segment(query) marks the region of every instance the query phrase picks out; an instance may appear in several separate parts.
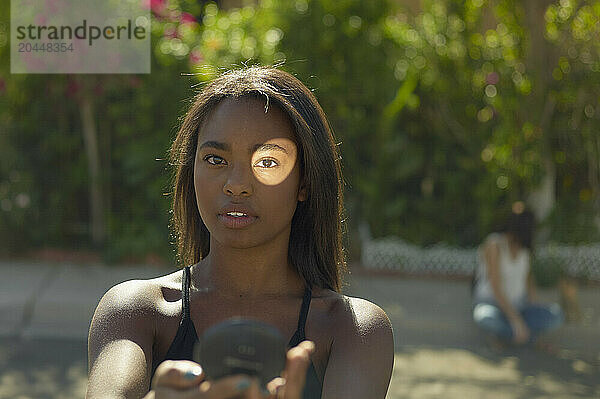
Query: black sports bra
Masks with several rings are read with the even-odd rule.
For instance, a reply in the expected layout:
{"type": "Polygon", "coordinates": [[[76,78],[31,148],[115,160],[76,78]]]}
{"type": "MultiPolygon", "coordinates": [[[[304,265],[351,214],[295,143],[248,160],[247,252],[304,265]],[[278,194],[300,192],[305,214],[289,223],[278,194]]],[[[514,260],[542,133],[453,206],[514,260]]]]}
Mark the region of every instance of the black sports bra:
{"type": "MultiPolygon", "coordinates": [[[[193,360],[193,348],[195,343],[198,339],[196,331],[190,315],[189,291],[190,279],[190,274],[189,265],[183,269],[182,288],[182,317],[175,337],[164,358],[159,361],[153,359],[152,374],[150,380],[151,381],[157,367],[164,360],[193,360]]],[[[299,317],[297,329],[288,344],[288,348],[294,347],[305,339],[305,325],[311,299],[311,289],[307,287],[304,295],[299,317]]],[[[303,399],[321,399],[322,385],[316,373],[312,360],[307,371],[306,380],[303,396],[303,399]]]]}

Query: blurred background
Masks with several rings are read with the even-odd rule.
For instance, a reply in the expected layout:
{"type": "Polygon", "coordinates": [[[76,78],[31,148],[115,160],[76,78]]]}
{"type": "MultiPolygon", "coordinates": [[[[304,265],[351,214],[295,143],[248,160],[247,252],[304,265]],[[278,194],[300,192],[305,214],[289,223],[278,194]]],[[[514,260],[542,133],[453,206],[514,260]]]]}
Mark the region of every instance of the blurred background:
{"type": "Polygon", "coordinates": [[[579,397],[600,397],[600,346],[593,337],[600,336],[600,19],[600,1],[551,0],[261,0],[250,1],[148,0],[152,15],[152,73],[147,75],[10,75],[9,1],[0,1],[0,255],[3,281],[0,296],[0,321],[4,322],[0,344],[0,397],[78,397],[86,381],[85,334],[96,302],[111,285],[125,279],[157,276],[175,268],[174,244],[168,229],[172,174],[165,155],[194,93],[219,72],[246,64],[274,64],[295,75],[313,90],[329,118],[342,154],[347,217],[345,242],[351,273],[346,293],[369,298],[384,308],[394,323],[397,355],[390,397],[483,397],[579,397]],[[569,298],[577,304],[572,322],[556,338],[563,350],[553,354],[489,352],[470,323],[468,282],[476,263],[476,246],[503,221],[516,201],[523,201],[535,214],[538,224],[534,270],[543,297],[562,302],[569,298]],[[67,316],[63,324],[51,322],[67,316]]]}

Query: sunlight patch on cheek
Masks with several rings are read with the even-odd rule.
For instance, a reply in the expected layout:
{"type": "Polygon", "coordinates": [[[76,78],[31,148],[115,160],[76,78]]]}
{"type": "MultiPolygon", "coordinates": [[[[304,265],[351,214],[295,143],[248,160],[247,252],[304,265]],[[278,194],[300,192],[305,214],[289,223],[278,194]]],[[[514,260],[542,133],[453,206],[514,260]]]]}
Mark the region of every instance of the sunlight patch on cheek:
{"type": "Polygon", "coordinates": [[[258,181],[263,184],[271,186],[281,184],[291,174],[296,163],[297,155],[297,150],[296,145],[292,140],[285,138],[274,138],[263,144],[278,146],[273,148],[259,149],[253,154],[251,162],[254,175],[258,181]],[[282,148],[286,151],[284,152],[276,147],[282,148]]]}

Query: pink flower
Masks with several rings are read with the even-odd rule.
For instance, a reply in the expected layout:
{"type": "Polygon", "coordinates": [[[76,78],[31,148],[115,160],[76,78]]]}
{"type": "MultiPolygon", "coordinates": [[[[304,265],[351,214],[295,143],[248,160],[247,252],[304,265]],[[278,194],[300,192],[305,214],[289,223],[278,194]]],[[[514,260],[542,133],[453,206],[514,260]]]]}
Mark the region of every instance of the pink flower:
{"type": "Polygon", "coordinates": [[[168,38],[175,38],[178,36],[177,33],[177,29],[173,26],[167,26],[164,31],[164,36],[168,38]]]}
{"type": "Polygon", "coordinates": [[[199,50],[195,49],[190,52],[190,54],[189,59],[192,64],[197,64],[201,63],[204,59],[203,55],[202,54],[199,50]]]}
{"type": "Polygon", "coordinates": [[[490,72],[486,77],[486,83],[489,85],[494,85],[498,84],[499,80],[499,74],[496,72],[490,72]]]}
{"type": "Polygon", "coordinates": [[[181,23],[184,24],[191,23],[195,23],[197,22],[195,17],[191,14],[186,12],[183,12],[181,16],[181,23]]]}
{"type": "Polygon", "coordinates": [[[147,1],[149,1],[150,5],[149,7],[154,14],[159,16],[163,15],[167,5],[167,0],[146,0],[146,8],[148,5],[147,1]]]}

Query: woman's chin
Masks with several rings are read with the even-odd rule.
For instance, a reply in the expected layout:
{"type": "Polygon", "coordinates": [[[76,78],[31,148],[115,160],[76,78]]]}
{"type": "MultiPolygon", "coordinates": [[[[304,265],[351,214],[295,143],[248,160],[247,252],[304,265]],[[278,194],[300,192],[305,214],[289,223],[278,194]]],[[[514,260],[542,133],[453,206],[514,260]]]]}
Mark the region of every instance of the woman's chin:
{"type": "Polygon", "coordinates": [[[246,236],[238,231],[229,234],[220,235],[217,237],[213,237],[220,247],[224,248],[239,249],[249,249],[260,245],[260,242],[256,241],[256,237],[252,237],[246,236]]]}

